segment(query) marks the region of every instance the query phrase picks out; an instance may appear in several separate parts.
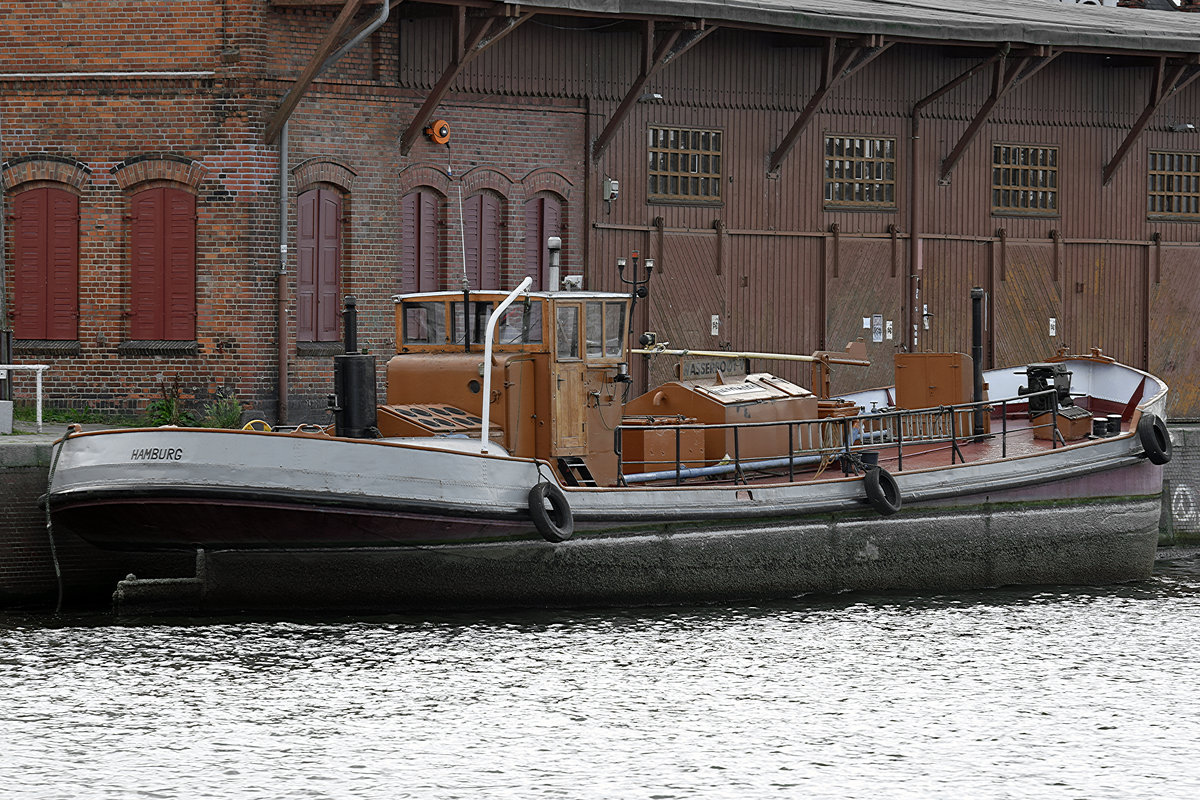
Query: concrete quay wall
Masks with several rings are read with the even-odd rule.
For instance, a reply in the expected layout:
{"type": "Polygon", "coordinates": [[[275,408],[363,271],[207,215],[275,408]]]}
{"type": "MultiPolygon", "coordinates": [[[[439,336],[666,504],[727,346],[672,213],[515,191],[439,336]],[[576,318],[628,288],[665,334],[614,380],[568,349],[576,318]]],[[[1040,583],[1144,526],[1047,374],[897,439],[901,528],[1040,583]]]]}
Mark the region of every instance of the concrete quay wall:
{"type": "Polygon", "coordinates": [[[1172,460],[1164,468],[1163,513],[1160,528],[1160,546],[1200,546],[1200,424],[1178,424],[1169,426],[1173,447],[1172,460]]]}
{"type": "Polygon", "coordinates": [[[0,437],[0,609],[53,610],[59,603],[59,573],[62,580],[62,607],[79,609],[108,608],[117,583],[130,572],[148,576],[187,575],[195,568],[192,554],[122,554],[99,550],[75,536],[56,532],[52,549],[44,509],[37,501],[46,491],[51,463],[53,436],[29,437],[0,437]]]}

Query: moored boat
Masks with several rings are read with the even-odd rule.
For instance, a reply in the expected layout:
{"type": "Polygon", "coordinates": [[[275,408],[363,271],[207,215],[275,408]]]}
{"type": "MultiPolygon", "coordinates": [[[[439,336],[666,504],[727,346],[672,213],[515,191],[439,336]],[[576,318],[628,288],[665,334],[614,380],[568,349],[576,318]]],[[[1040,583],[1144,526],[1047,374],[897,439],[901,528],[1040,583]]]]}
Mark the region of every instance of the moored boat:
{"type": "Polygon", "coordinates": [[[336,425],[270,430],[134,429],[69,434],[61,443],[48,497],[53,527],[115,550],[195,550],[199,553],[196,600],[204,608],[375,608],[672,603],[858,590],[955,590],[1013,584],[1104,583],[1145,579],[1152,569],[1158,533],[1163,465],[1171,453],[1163,421],[1167,388],[1160,379],[1095,352],[1006,369],[975,370],[976,359],[957,353],[897,354],[894,386],[829,397],[829,369],[866,363],[862,346],[792,358],[812,368],[809,389],[765,371],[729,369],[729,363],[770,364],[771,354],[706,354],[723,359],[702,378],[678,377],[630,398],[630,359],[696,359],[697,351],[674,351],[646,336],[638,350],[628,347],[631,295],[587,291],[528,292],[528,280],[514,292],[429,293],[396,297],[397,354],[388,361],[386,402],[376,404],[374,359],[353,352],[337,357],[336,425]]]}

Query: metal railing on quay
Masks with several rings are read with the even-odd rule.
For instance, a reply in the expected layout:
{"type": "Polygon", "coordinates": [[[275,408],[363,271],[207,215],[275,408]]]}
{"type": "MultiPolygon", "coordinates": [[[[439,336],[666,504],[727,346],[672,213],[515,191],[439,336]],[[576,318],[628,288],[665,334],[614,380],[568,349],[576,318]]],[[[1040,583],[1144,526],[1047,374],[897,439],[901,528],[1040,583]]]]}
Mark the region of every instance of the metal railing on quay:
{"type": "Polygon", "coordinates": [[[30,365],[0,364],[0,381],[7,385],[11,385],[10,371],[27,370],[35,372],[36,420],[36,429],[39,434],[43,429],[43,372],[49,369],[49,365],[30,365]]]}
{"type": "MultiPolygon", "coordinates": [[[[639,424],[621,423],[614,430],[619,485],[671,481],[678,485],[697,479],[747,482],[748,473],[786,474],[789,482],[795,480],[797,468],[822,470],[836,461],[847,476],[864,467],[862,453],[893,451],[897,470],[902,470],[905,448],[920,446],[922,454],[948,450],[951,464],[966,462],[959,443],[1000,438],[1001,457],[1008,457],[1009,406],[1028,405],[1031,398],[1055,395],[1054,388],[1014,397],[912,410],[897,409],[824,419],[725,423],[663,422],[661,417],[647,417],[639,424]],[[714,437],[725,444],[722,457],[695,454],[695,443],[714,437]],[[991,417],[997,408],[1001,431],[976,432],[976,411],[991,417]],[[778,437],[769,438],[787,446],[769,454],[761,451],[764,430],[779,430],[778,437]],[[641,435],[640,458],[627,458],[627,443],[641,435]],[[645,458],[647,449],[656,449],[662,458],[645,458]],[[745,455],[745,438],[752,438],[751,455],[745,455]],[[657,444],[657,448],[647,447],[647,437],[657,444]],[[666,457],[673,448],[674,458],[666,457]],[[685,437],[692,445],[685,448],[685,437]]],[[[1065,443],[1058,429],[1057,402],[1050,404],[1049,422],[1020,427],[1022,435],[1047,427],[1052,449],[1065,443]]]]}

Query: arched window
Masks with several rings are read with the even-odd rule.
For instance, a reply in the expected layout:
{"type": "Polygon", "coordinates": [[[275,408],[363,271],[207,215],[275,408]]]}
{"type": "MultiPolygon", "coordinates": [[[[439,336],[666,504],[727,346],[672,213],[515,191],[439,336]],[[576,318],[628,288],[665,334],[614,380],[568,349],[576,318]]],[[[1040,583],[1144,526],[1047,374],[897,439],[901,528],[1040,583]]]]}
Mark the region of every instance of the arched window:
{"type": "Polygon", "coordinates": [[[489,194],[477,194],[466,199],[463,206],[463,220],[465,247],[465,267],[470,289],[500,289],[500,267],[502,251],[501,240],[501,202],[499,198],[489,194]]]}
{"type": "Polygon", "coordinates": [[[401,205],[401,244],[400,293],[435,291],[440,288],[439,270],[441,207],[441,198],[426,186],[404,195],[401,205]]]}
{"type": "Polygon", "coordinates": [[[38,188],[22,192],[14,198],[14,216],[13,245],[14,250],[15,338],[25,340],[76,340],[78,336],[78,301],[79,209],[78,198],[70,192],[55,188],[38,188]]]}
{"type": "Polygon", "coordinates": [[[298,198],[297,338],[298,342],[315,342],[336,341],[339,337],[339,324],[342,247],[342,198],[335,190],[316,187],[303,193],[298,198]]]}
{"type": "Polygon", "coordinates": [[[195,339],[196,305],[195,279],[196,215],[195,196],[185,190],[169,187],[154,187],[137,192],[131,200],[130,335],[131,340],[189,341],[195,339]]]}
{"type": "Polygon", "coordinates": [[[535,277],[535,288],[543,290],[558,289],[548,285],[549,255],[547,244],[548,237],[561,236],[561,224],[562,210],[560,198],[553,195],[534,197],[525,204],[525,242],[524,246],[526,274],[535,277]]]}

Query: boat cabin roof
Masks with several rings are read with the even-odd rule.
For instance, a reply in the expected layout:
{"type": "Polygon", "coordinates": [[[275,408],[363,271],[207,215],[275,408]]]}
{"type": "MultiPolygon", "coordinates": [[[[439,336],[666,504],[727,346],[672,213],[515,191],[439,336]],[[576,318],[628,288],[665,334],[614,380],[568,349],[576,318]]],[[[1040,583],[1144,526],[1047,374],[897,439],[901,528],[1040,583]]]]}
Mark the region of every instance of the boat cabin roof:
{"type": "MultiPolygon", "coordinates": [[[[550,353],[556,362],[615,363],[626,359],[630,295],[622,293],[587,291],[565,292],[531,292],[518,296],[498,318],[493,341],[493,350],[497,352],[550,353]]],[[[396,305],[396,353],[469,351],[485,343],[489,316],[509,295],[501,291],[470,291],[468,313],[464,315],[464,293],[451,291],[396,295],[392,298],[396,305]]]]}
{"type": "MultiPolygon", "coordinates": [[[[539,291],[530,291],[518,297],[523,298],[528,297],[532,299],[573,301],[588,300],[629,300],[629,293],[602,292],[598,291],[559,291],[555,292],[539,291]]],[[[463,291],[439,291],[437,292],[411,293],[393,295],[391,299],[395,303],[412,301],[461,300],[463,296],[463,291]]],[[[469,294],[472,301],[482,301],[503,300],[509,292],[501,290],[471,290],[469,294]]]]}

